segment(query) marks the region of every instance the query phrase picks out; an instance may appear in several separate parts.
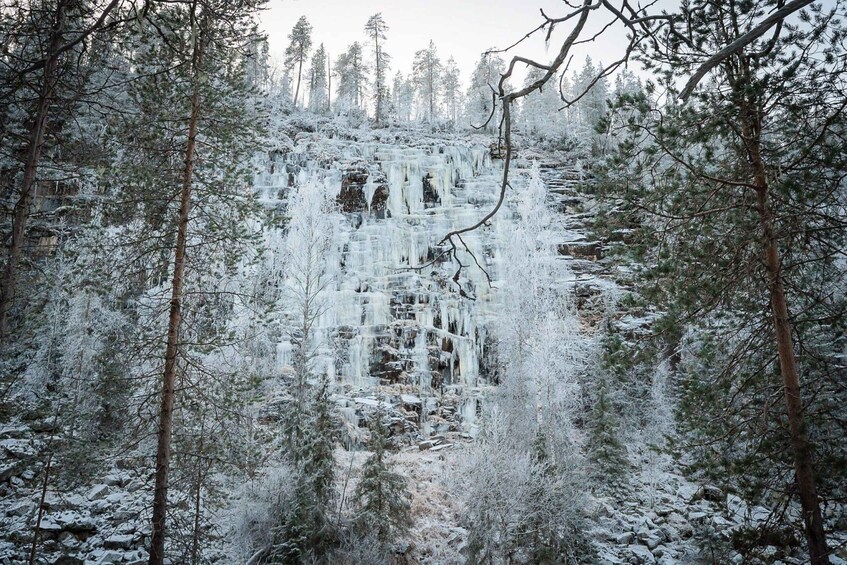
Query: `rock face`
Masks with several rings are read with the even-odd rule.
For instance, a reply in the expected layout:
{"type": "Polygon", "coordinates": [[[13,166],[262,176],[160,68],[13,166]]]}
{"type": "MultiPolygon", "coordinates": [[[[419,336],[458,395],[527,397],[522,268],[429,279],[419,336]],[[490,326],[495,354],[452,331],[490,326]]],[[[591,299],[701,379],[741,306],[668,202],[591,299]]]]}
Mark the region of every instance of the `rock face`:
{"type": "Polygon", "coordinates": [[[361,162],[352,163],[342,176],[340,190],[336,200],[344,213],[366,212],[369,204],[365,192],[365,186],[368,181],[369,175],[366,164],[361,162]]]}

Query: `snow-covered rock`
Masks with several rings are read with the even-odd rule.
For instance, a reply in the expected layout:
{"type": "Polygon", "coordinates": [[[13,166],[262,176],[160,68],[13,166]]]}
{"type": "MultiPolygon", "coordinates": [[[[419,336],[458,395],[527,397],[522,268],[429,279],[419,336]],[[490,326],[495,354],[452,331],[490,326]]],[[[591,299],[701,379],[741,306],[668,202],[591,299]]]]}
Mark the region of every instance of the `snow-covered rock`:
{"type": "Polygon", "coordinates": [[[93,486],[87,493],[86,498],[90,501],[100,500],[105,498],[109,495],[110,491],[109,486],[105,484],[101,484],[93,486]]]}

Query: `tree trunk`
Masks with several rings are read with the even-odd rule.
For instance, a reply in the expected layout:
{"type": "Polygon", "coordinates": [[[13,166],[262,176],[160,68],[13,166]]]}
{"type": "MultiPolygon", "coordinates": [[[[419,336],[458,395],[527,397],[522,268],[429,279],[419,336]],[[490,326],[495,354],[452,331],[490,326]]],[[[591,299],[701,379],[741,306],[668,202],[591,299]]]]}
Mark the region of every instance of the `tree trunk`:
{"type": "Polygon", "coordinates": [[[186,247],[195,152],[201,101],[199,83],[203,58],[204,40],[201,29],[195,44],[194,90],[191,100],[191,113],[188,126],[188,137],[185,154],[176,245],[164,370],[157,438],[157,451],[152,524],[151,547],[148,565],[162,565],[164,560],[165,524],[166,520],[168,481],[170,462],[177,361],[181,318],[182,291],[184,280],[186,247]]]}
{"type": "MultiPolygon", "coordinates": [[[[53,455],[53,451],[51,449],[44,467],[44,476],[35,525],[33,531],[33,536],[28,565],[36,565],[37,550],[40,530],[42,522],[45,506],[45,502],[50,478],[50,474],[53,455]]],[[[54,428],[56,422],[54,418],[54,428]]]]}
{"type": "Polygon", "coordinates": [[[52,105],[59,57],[66,21],[65,11],[68,1],[60,0],[57,5],[46,62],[43,73],[42,83],[36,107],[34,121],[28,136],[29,144],[27,150],[20,196],[14,207],[11,241],[0,290],[0,344],[5,343],[8,332],[8,315],[15,298],[17,272],[25,237],[30,205],[35,186],[49,111],[52,105]]]}
{"type": "Polygon", "coordinates": [[[302,53],[299,61],[298,72],[298,76],[293,103],[295,109],[297,106],[300,86],[301,82],[303,59],[305,57],[305,53],[302,53]]]}
{"type": "Polygon", "coordinates": [[[328,83],[327,92],[326,111],[331,113],[331,77],[332,73],[331,66],[331,58],[329,52],[327,50],[327,79],[328,83]]]}
{"type": "Polygon", "coordinates": [[[758,128],[749,105],[743,104],[741,108],[743,121],[742,130],[754,176],[754,184],[757,194],[759,218],[762,234],[763,259],[767,271],[773,322],[788,418],[790,442],[796,477],[796,484],[801,503],[811,565],[829,565],[828,551],[811,458],[811,449],[805,429],[801,392],[786,298],[781,272],[781,262],[778,242],[773,223],[773,213],[770,206],[769,189],[764,161],[762,157],[758,128]]]}
{"type": "Polygon", "coordinates": [[[197,468],[195,480],[195,497],[191,560],[191,565],[198,565],[200,553],[201,498],[204,475],[202,458],[203,454],[203,450],[205,426],[205,417],[201,423],[197,462],[196,461],[197,468]]]}
{"type": "Polygon", "coordinates": [[[376,110],[376,124],[379,125],[382,111],[382,81],[380,65],[380,53],[378,39],[379,39],[378,32],[379,34],[378,27],[375,33],[376,68],[376,85],[377,89],[376,110]]]}
{"type": "Polygon", "coordinates": [[[433,66],[432,61],[430,61],[429,70],[429,124],[433,123],[434,117],[434,70],[433,66]]]}

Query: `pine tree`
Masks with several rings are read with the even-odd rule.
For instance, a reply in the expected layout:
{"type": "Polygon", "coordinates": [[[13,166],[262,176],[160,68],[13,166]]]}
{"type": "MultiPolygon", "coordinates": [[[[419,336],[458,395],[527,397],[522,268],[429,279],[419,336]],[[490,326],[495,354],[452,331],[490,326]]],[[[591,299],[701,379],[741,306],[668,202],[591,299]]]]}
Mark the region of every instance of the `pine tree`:
{"type": "Polygon", "coordinates": [[[373,43],[374,50],[373,55],[374,59],[374,79],[373,90],[375,101],[375,112],[374,116],[376,124],[380,124],[384,119],[386,115],[385,107],[388,89],[387,84],[387,74],[389,70],[390,57],[385,51],[383,46],[380,42],[386,39],[385,32],[389,29],[380,12],[369,18],[365,26],[365,32],[373,43]]]}
{"type": "Polygon", "coordinates": [[[461,109],[461,94],[460,71],[456,63],[455,59],[451,56],[446,63],[443,74],[444,105],[454,129],[458,122],[460,107],[461,109]]]}
{"type": "Polygon", "coordinates": [[[418,119],[422,118],[428,123],[433,123],[439,116],[439,94],[441,90],[443,66],[438,55],[435,43],[431,39],[429,45],[426,49],[417,51],[413,63],[412,80],[414,84],[419,106],[417,113],[418,119]]]}
{"type": "Polygon", "coordinates": [[[296,65],[297,69],[297,79],[294,93],[293,104],[296,108],[298,104],[303,67],[311,50],[312,44],[311,34],[312,32],[312,27],[305,16],[301,16],[293,28],[288,37],[289,43],[285,51],[285,63],[288,68],[293,69],[296,65]]]}
{"type": "MultiPolygon", "coordinates": [[[[843,435],[831,432],[843,426],[844,412],[831,410],[832,397],[840,397],[831,367],[839,341],[831,331],[844,324],[845,305],[842,292],[834,292],[831,282],[844,280],[844,269],[831,260],[831,249],[840,247],[845,233],[833,212],[842,189],[837,185],[845,169],[843,141],[830,133],[843,124],[843,95],[818,86],[846,73],[842,46],[831,39],[844,37],[845,31],[832,12],[815,6],[800,14],[805,26],[776,31],[734,51],[711,72],[711,79],[685,105],[674,99],[657,114],[647,98],[632,99],[631,109],[651,111],[630,124],[632,135],[621,142],[620,156],[608,170],[611,183],[624,176],[643,179],[643,184],[623,181],[630,195],[624,200],[643,227],[649,270],[648,298],[662,301],[669,314],[660,326],[673,364],[680,371],[681,421],[704,473],[724,481],[758,504],[775,492],[790,492],[800,500],[811,563],[828,563],[819,498],[841,490],[835,485],[843,481],[843,435]],[[821,57],[798,57],[795,53],[819,51],[821,57]],[[776,409],[780,394],[784,408],[776,409]],[[626,164],[637,151],[640,157],[626,164]]],[[[773,7],[770,1],[731,5],[716,0],[695,3],[685,43],[666,53],[645,49],[642,57],[662,74],[660,85],[672,89],[677,73],[687,73],[701,65],[705,56],[745,34],[745,25],[773,7]]]]}
{"type": "Polygon", "coordinates": [[[339,56],[334,67],[334,71],[338,77],[336,105],[337,110],[344,111],[358,111],[362,109],[366,79],[366,66],[363,60],[362,45],[355,41],[344,54],[339,56]]]}
{"type": "Polygon", "coordinates": [[[471,76],[467,94],[464,115],[467,122],[472,128],[480,128],[485,124],[485,131],[494,132],[500,120],[498,115],[499,102],[494,94],[500,79],[500,75],[505,71],[505,63],[501,57],[488,54],[484,54],[478,62],[471,76]]]}
{"type": "MultiPolygon", "coordinates": [[[[119,246],[131,242],[123,251],[142,264],[140,285],[143,298],[138,302],[159,303],[165,293],[170,299],[158,421],[156,471],[150,563],[163,563],[166,549],[165,524],[171,475],[174,434],[181,433],[182,414],[192,406],[180,402],[193,390],[211,393],[212,388],[201,380],[209,375],[200,359],[223,345],[225,316],[216,315],[229,309],[231,295],[213,285],[225,280],[248,237],[246,217],[253,210],[245,190],[248,178],[244,169],[253,146],[256,123],[249,92],[244,54],[256,33],[254,20],[260,2],[214,2],[210,1],[157,5],[145,14],[134,67],[141,76],[133,85],[130,98],[139,110],[131,121],[135,151],[124,152],[112,174],[123,190],[118,197],[143,202],[136,210],[129,206],[121,211],[141,214],[116,232],[119,246]],[[167,32],[169,42],[145,41],[145,34],[156,35],[167,32]],[[146,269],[152,269],[153,284],[143,279],[146,269]],[[167,82],[158,79],[161,72],[170,73],[167,82]],[[159,281],[170,279],[170,285],[159,285],[159,281]]],[[[161,331],[161,318],[150,321],[153,332],[161,331]]]]}
{"type": "Polygon", "coordinates": [[[329,103],[327,73],[327,55],[322,42],[311,59],[311,75],[309,97],[309,110],[316,113],[323,113],[327,111],[329,107],[329,103]]]}
{"type": "Polygon", "coordinates": [[[401,122],[410,122],[414,99],[414,88],[409,79],[404,79],[403,75],[398,71],[394,78],[392,90],[393,100],[393,106],[396,119],[401,122]]]}

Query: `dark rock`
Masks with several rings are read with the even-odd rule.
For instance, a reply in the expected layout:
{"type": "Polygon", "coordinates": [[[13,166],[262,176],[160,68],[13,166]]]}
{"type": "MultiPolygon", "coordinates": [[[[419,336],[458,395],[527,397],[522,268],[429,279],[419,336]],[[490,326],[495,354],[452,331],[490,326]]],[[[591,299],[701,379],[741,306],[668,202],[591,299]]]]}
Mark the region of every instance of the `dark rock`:
{"type": "Polygon", "coordinates": [[[567,255],[575,257],[584,258],[595,260],[600,260],[603,256],[603,252],[601,244],[598,242],[575,242],[558,245],[558,251],[559,255],[567,255]]]}
{"type": "Polygon", "coordinates": [[[362,161],[353,165],[343,173],[341,184],[341,188],[337,197],[337,201],[343,212],[347,213],[360,212],[364,212],[368,210],[368,203],[366,199],[364,188],[369,176],[369,173],[366,166],[362,161]]]}
{"type": "Polygon", "coordinates": [[[432,183],[432,177],[430,173],[428,173],[422,178],[423,190],[423,196],[425,207],[433,207],[441,204],[441,199],[438,193],[432,183]]]}
{"type": "Polygon", "coordinates": [[[52,562],[52,565],[83,565],[85,561],[74,556],[62,555],[52,562]]]}
{"type": "Polygon", "coordinates": [[[718,503],[723,503],[725,499],[725,496],[722,490],[714,486],[708,485],[704,485],[699,488],[692,501],[705,500],[718,503]]]}
{"type": "Polygon", "coordinates": [[[389,196],[389,190],[387,185],[379,185],[373,195],[370,206],[370,211],[373,218],[380,219],[384,219],[392,216],[387,208],[387,203],[389,196]]]}

